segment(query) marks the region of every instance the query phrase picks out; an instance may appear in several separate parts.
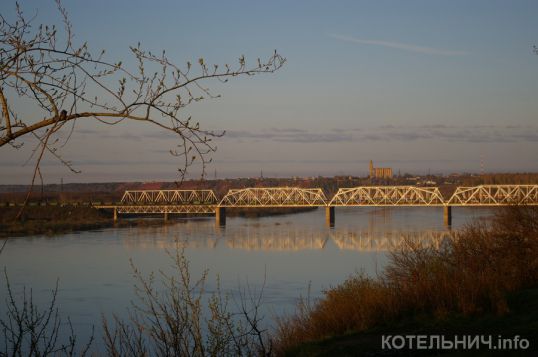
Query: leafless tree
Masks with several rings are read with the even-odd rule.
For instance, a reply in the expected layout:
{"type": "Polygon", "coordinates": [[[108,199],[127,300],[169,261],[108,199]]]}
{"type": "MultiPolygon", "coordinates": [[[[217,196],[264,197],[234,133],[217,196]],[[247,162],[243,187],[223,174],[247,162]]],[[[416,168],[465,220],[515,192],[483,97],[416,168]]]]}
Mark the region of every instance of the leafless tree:
{"type": "Polygon", "coordinates": [[[0,147],[8,145],[19,149],[32,137],[37,144],[33,151],[35,163],[32,185],[41,174],[39,165],[45,153],[52,155],[72,171],[78,172],[69,161],[62,158],[60,150],[70,138],[77,120],[96,120],[107,125],[116,125],[132,121],[143,122],[172,133],[178,137],[177,147],[170,150],[170,154],[182,158],[178,169],[181,180],[192,162],[201,162],[202,176],[216,148],[212,140],[225,132],[203,129],[198,123],[183,115],[182,109],[194,102],[216,97],[205,84],[211,80],[224,82],[233,77],[275,72],[286,62],[276,51],[265,62],[259,59],[250,67],[242,55],[236,65],[211,65],[201,58],[195,63],[188,62],[180,67],[170,60],[164,51],[158,55],[143,49],[140,44],[130,47],[130,54],[138,64],[133,68],[126,68],[121,61],[111,61],[106,59],[104,50],[97,53],[92,51],[87,43],[78,44],[74,42],[72,25],[65,8],[56,0],[56,4],[63,21],[62,28],[52,25],[34,25],[35,17],[29,17],[16,4],[16,18],[10,20],[0,14],[0,102],[2,109],[0,124],[0,147]]]}
{"type": "Polygon", "coordinates": [[[138,299],[133,304],[130,319],[126,320],[115,316],[110,321],[103,317],[104,342],[108,355],[117,357],[126,356],[272,356],[272,344],[267,332],[262,326],[263,317],[260,312],[261,300],[263,289],[258,293],[254,293],[252,289],[241,289],[236,311],[232,311],[228,297],[221,292],[219,281],[213,293],[206,292],[207,271],[198,279],[193,279],[190,273],[189,264],[180,245],[172,252],[168,252],[173,264],[173,273],[161,272],[145,276],[131,262],[136,283],[135,287],[138,299]]]}
{"type": "Polygon", "coordinates": [[[5,310],[5,316],[0,316],[0,337],[0,356],[65,356],[86,355],[93,341],[93,333],[87,343],[79,349],[79,342],[73,330],[71,322],[68,317],[67,323],[62,321],[57,306],[58,282],[52,291],[52,295],[48,306],[41,308],[34,303],[32,291],[23,290],[20,294],[15,293],[10,284],[6,270],[3,271],[6,281],[7,296],[3,304],[5,310]]]}

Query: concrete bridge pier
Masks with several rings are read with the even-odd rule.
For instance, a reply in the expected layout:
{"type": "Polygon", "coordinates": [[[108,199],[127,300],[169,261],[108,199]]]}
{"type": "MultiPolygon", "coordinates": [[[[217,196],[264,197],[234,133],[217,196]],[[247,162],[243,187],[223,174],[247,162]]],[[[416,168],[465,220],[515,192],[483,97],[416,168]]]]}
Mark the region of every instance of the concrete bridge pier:
{"type": "Polygon", "coordinates": [[[163,220],[166,222],[168,219],[168,213],[169,212],[165,211],[163,216],[163,220]]]}
{"type": "Polygon", "coordinates": [[[216,225],[222,227],[226,225],[226,208],[224,207],[216,207],[215,211],[216,225]]]}
{"type": "Polygon", "coordinates": [[[327,206],[326,209],[326,216],[325,214],[326,220],[326,225],[331,228],[333,228],[335,224],[335,207],[333,206],[327,206]]]}
{"type": "Polygon", "coordinates": [[[447,226],[451,226],[452,224],[452,206],[447,205],[443,207],[444,211],[444,224],[447,226]]]}
{"type": "Polygon", "coordinates": [[[118,219],[117,208],[114,208],[113,211],[113,221],[116,222],[117,222],[118,219]]]}

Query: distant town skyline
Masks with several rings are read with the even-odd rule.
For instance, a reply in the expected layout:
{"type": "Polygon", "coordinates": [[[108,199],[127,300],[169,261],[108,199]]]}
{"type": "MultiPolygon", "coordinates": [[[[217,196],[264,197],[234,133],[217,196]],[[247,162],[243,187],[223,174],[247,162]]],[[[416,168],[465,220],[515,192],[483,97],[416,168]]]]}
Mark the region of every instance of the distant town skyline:
{"type": "MultiPolygon", "coordinates": [[[[381,1],[278,1],[268,4],[245,1],[218,2],[146,1],[95,1],[87,3],[64,2],[74,27],[75,41],[86,42],[96,51],[105,49],[108,60],[123,60],[126,67],[137,65],[129,57],[129,46],[138,44],[155,52],[165,49],[168,57],[180,65],[203,58],[210,64],[234,63],[242,54],[249,61],[270,56],[275,49],[287,59],[286,66],[273,74],[234,79],[227,83],[207,82],[203,84],[222,97],[194,103],[183,112],[206,129],[226,130],[226,135],[215,140],[218,148],[206,173],[207,178],[237,177],[258,177],[262,169],[266,177],[368,175],[370,160],[381,167],[392,167],[393,173],[510,172],[538,172],[538,56],[533,51],[533,45],[538,44],[538,2],[534,1],[381,1]]],[[[74,134],[61,152],[82,174],[72,174],[50,156],[43,160],[42,171],[45,183],[82,182],[174,180],[181,162],[168,153],[176,145],[174,137],[151,126],[132,124],[109,126],[88,119],[77,121],[74,134]]],[[[0,152],[0,184],[26,184],[31,181],[32,165],[22,165],[31,154],[31,144],[19,150],[4,146],[0,152]]],[[[35,23],[61,24],[53,1],[30,0],[20,4],[26,14],[37,14],[35,23]]],[[[14,3],[3,7],[3,15],[12,19],[14,3]]],[[[193,166],[188,177],[200,177],[200,166],[193,166]]]]}

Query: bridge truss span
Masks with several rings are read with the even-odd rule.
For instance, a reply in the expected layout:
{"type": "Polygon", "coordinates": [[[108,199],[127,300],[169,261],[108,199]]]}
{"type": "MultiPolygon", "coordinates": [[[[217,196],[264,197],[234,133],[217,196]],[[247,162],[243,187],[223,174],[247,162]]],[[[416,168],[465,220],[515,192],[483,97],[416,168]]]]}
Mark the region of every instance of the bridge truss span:
{"type": "Polygon", "coordinates": [[[328,205],[331,206],[443,206],[445,203],[442,195],[437,187],[396,186],[362,186],[351,188],[340,188],[328,205]]]}
{"type": "Polygon", "coordinates": [[[495,206],[518,205],[538,205],[538,185],[481,185],[472,187],[458,187],[450,199],[447,204],[454,206],[495,206]]]}
{"type": "Polygon", "coordinates": [[[294,207],[317,206],[326,206],[328,201],[321,188],[277,187],[270,187],[268,188],[256,188],[232,189],[224,196],[219,205],[221,207],[294,207]]]}
{"type": "Polygon", "coordinates": [[[215,194],[212,190],[129,190],[124,193],[120,204],[126,206],[131,205],[140,206],[138,205],[169,206],[179,206],[202,205],[212,205],[214,206],[218,204],[218,200],[215,194]]]}
{"type": "Polygon", "coordinates": [[[131,205],[117,205],[116,208],[118,213],[127,214],[214,214],[216,206],[214,205],[139,205],[135,206],[131,205]]]}

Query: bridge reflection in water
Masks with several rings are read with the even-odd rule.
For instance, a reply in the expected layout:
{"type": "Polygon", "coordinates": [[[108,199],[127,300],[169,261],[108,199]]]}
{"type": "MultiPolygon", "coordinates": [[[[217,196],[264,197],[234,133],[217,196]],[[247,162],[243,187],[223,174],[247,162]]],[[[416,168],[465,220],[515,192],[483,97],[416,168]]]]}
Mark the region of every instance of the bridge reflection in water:
{"type": "Polygon", "coordinates": [[[135,249],[146,248],[175,249],[179,241],[179,246],[189,249],[224,249],[275,252],[294,252],[306,250],[324,250],[329,243],[340,250],[365,251],[391,251],[402,247],[409,241],[424,247],[432,247],[439,248],[448,242],[458,232],[450,230],[431,230],[417,231],[358,229],[347,227],[320,230],[304,228],[297,228],[292,225],[279,226],[269,225],[245,225],[232,228],[220,229],[209,221],[187,221],[186,223],[178,224],[172,226],[138,227],[132,229],[122,242],[128,247],[135,249]]]}
{"type": "Polygon", "coordinates": [[[433,247],[439,249],[453,238],[456,233],[448,230],[444,231],[426,230],[428,231],[399,231],[399,230],[380,232],[370,231],[340,231],[336,230],[331,236],[337,246],[343,250],[370,251],[385,251],[396,250],[404,247],[409,243],[417,244],[422,247],[433,247]]]}

